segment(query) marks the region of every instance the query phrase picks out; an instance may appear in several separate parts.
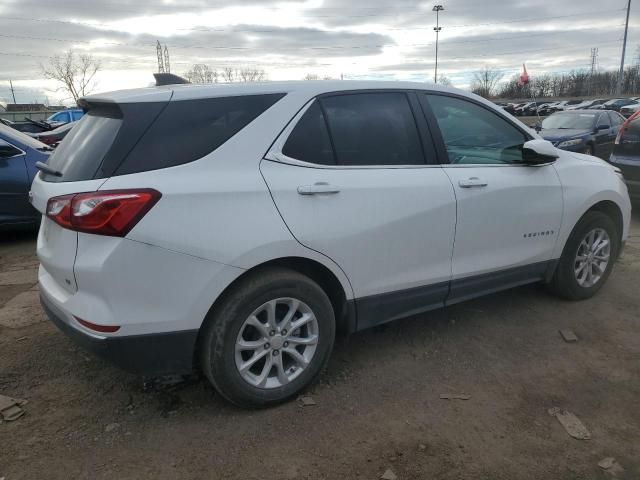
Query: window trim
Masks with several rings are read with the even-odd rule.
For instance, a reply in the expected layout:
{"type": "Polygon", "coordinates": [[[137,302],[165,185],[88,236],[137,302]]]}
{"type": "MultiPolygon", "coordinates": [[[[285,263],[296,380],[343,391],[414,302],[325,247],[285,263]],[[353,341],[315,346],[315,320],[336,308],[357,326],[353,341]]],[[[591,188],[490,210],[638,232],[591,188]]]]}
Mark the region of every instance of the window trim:
{"type": "Polygon", "coordinates": [[[469,102],[482,108],[502,119],[522,133],[525,138],[525,142],[536,138],[507,116],[506,112],[496,110],[473,98],[455,93],[429,90],[418,90],[423,95],[418,95],[418,99],[424,115],[432,133],[434,143],[439,163],[442,167],[453,168],[501,167],[530,167],[526,164],[504,163],[472,164],[451,164],[448,157],[444,140],[436,118],[425,95],[436,95],[453,98],[469,102]]]}
{"type": "MultiPolygon", "coordinates": [[[[438,162],[428,163],[427,146],[425,146],[425,133],[430,137],[433,152],[433,158],[437,161],[438,155],[432,129],[429,124],[425,121],[428,132],[423,132],[421,128],[421,120],[425,118],[420,116],[421,112],[416,110],[418,98],[412,101],[412,94],[419,92],[426,92],[428,90],[400,89],[370,89],[344,90],[321,93],[309,99],[289,122],[276,139],[263,158],[271,161],[309,168],[350,170],[357,169],[413,169],[417,168],[442,167],[438,162]],[[321,100],[323,98],[348,95],[367,94],[372,93],[401,93],[405,94],[417,131],[421,149],[423,163],[399,165],[394,164],[378,165],[325,165],[308,162],[290,157],[281,152],[291,133],[302,117],[315,101],[318,101],[326,122],[328,122],[321,100]]],[[[328,131],[334,153],[334,159],[337,161],[330,129],[328,131]]]]}
{"type": "Polygon", "coordinates": [[[1,141],[21,152],[21,153],[14,155],[10,157],[2,157],[2,160],[9,160],[14,158],[26,156],[27,152],[23,149],[15,145],[14,143],[10,142],[3,138],[0,138],[1,141]]]}

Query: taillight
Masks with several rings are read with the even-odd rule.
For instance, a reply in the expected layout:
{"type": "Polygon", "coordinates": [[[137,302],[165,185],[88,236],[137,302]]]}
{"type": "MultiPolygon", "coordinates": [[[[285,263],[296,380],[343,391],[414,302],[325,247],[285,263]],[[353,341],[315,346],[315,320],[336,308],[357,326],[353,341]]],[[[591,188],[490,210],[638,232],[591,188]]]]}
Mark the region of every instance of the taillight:
{"type": "Polygon", "coordinates": [[[136,189],[134,190],[116,190],[74,194],[50,198],[47,205],[46,215],[61,226],[79,232],[124,237],[157,202],[161,196],[160,192],[152,189],[136,189]]]}
{"type": "Polygon", "coordinates": [[[622,143],[626,129],[632,121],[635,121],[639,116],[640,118],[640,111],[631,115],[623,124],[619,130],[615,140],[615,144],[618,145],[622,143]]]}

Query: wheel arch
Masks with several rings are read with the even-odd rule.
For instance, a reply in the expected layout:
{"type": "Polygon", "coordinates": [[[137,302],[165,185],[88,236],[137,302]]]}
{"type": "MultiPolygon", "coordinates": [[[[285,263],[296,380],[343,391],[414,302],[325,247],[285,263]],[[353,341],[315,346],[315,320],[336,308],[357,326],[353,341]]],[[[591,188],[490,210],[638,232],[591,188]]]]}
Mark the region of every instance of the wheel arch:
{"type": "Polygon", "coordinates": [[[622,210],[618,204],[611,200],[603,200],[596,203],[586,210],[580,219],[587,213],[592,211],[596,211],[604,213],[612,219],[615,225],[618,236],[618,239],[621,243],[624,229],[623,217],[622,210]]]}
{"type": "Polygon", "coordinates": [[[330,299],[335,315],[337,332],[347,334],[356,331],[356,315],[354,303],[349,297],[344,285],[331,269],[317,260],[305,257],[289,256],[271,259],[256,265],[246,270],[227,285],[212,303],[200,327],[194,353],[194,365],[198,365],[198,353],[200,346],[203,327],[215,310],[236,287],[240,283],[248,277],[273,268],[284,268],[292,270],[308,277],[319,285],[330,299]]]}

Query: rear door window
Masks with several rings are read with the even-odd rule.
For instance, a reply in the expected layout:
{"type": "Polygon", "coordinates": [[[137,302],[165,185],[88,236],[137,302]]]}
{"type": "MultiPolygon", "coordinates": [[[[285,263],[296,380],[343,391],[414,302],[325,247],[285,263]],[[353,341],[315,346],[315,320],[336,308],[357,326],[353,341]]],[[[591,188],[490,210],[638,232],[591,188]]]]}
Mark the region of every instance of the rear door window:
{"type": "Polygon", "coordinates": [[[320,100],[325,113],[330,136],[332,140],[336,159],[338,165],[411,165],[424,164],[424,158],[416,123],[406,94],[402,92],[386,92],[382,93],[365,93],[338,95],[325,97],[320,100]]]}
{"type": "Polygon", "coordinates": [[[330,165],[335,164],[334,154],[323,114],[318,102],[314,101],[313,103],[302,116],[289,136],[282,150],[283,154],[291,158],[315,164],[330,165]]]}

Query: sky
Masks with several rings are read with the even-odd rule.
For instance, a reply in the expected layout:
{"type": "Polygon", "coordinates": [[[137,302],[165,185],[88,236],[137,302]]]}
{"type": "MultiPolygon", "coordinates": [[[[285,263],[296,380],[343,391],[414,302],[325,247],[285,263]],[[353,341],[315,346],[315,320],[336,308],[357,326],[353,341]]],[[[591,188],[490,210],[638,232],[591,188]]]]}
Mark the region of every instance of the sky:
{"type": "MultiPolygon", "coordinates": [[[[268,80],[298,80],[309,74],[332,78],[433,81],[435,52],[435,3],[441,4],[438,71],[450,79],[455,87],[468,88],[474,72],[486,66],[502,71],[505,79],[517,74],[525,61],[530,75],[590,68],[590,49],[597,46],[599,69],[616,69],[620,64],[626,0],[443,0],[426,2],[419,0],[223,0],[0,0],[0,101],[10,100],[9,79],[13,81],[17,102],[70,102],[55,82],[45,79],[40,68],[52,56],[70,50],[93,55],[103,65],[96,79],[95,92],[149,86],[157,69],[156,40],[168,46],[172,73],[183,75],[195,63],[205,63],[213,69],[253,67],[265,70],[268,80]]],[[[632,4],[626,62],[635,63],[640,43],[640,4],[632,4]]]]}

